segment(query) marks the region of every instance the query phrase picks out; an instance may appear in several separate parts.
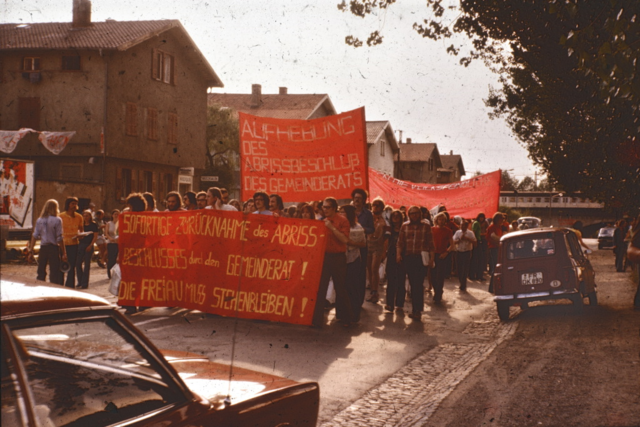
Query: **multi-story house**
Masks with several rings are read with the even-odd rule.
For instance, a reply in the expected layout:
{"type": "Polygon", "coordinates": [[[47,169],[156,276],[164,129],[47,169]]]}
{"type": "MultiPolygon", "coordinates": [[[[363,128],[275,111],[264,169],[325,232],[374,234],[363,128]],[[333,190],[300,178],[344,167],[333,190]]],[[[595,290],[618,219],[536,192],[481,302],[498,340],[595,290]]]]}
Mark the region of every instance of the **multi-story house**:
{"type": "Polygon", "coordinates": [[[442,168],[442,163],[436,143],[413,143],[411,138],[407,138],[406,143],[399,143],[399,158],[397,162],[396,169],[397,178],[403,180],[418,183],[426,183],[437,184],[437,174],[438,168],[442,168]]]}
{"type": "Polygon", "coordinates": [[[395,163],[398,152],[399,152],[398,143],[393,130],[389,121],[366,121],[368,152],[368,166],[381,172],[395,177],[395,163]]]}
{"type": "Polygon", "coordinates": [[[462,160],[461,155],[454,155],[452,149],[449,154],[443,154],[440,156],[442,164],[442,168],[438,168],[437,179],[437,183],[447,184],[448,183],[459,182],[466,173],[462,160]]]}
{"type": "Polygon", "coordinates": [[[207,89],[224,85],[178,20],[116,22],[91,22],[90,1],[74,0],[72,23],[0,24],[0,130],[30,128],[36,131],[76,131],[67,146],[57,155],[52,154],[39,142],[36,132],[26,135],[11,154],[2,154],[16,159],[29,159],[35,162],[37,213],[46,199],[55,198],[61,202],[69,195],[80,197],[82,207],[91,201],[103,209],[121,208],[128,193],[150,191],[161,201],[169,190],[191,190],[194,171],[204,168],[207,89]]]}

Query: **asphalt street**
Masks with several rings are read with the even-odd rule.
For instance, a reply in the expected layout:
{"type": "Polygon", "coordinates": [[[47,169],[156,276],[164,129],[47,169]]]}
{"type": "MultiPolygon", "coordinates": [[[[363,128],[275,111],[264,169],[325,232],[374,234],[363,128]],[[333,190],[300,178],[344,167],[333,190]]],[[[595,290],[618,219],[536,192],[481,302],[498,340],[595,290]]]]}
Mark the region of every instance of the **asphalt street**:
{"type": "MultiPolygon", "coordinates": [[[[444,305],[434,306],[427,295],[422,324],[411,320],[403,313],[386,314],[381,304],[365,303],[360,323],[347,330],[335,321],[333,311],[327,313],[325,326],[318,330],[309,327],[229,318],[178,308],[154,308],[131,316],[131,320],[161,348],[183,350],[204,355],[216,362],[230,363],[233,351],[235,366],[273,373],[300,381],[316,381],[320,384],[321,398],[319,426],[379,426],[439,425],[452,414],[442,415],[445,407],[456,407],[450,403],[452,392],[462,390],[480,372],[486,372],[486,362],[507,348],[519,333],[523,319],[528,321],[537,308],[526,310],[512,309],[512,320],[506,323],[500,322],[486,282],[469,282],[467,294],[457,291],[457,279],[453,277],[445,282],[444,305]]],[[[116,298],[108,292],[107,272],[93,264],[89,291],[116,303],[116,298]]],[[[35,277],[35,266],[3,264],[3,274],[13,273],[35,277]]],[[[476,422],[451,425],[492,425],[496,425],[481,417],[476,422]]],[[[608,304],[606,294],[602,293],[601,304],[608,304]]],[[[628,368],[639,367],[636,353],[635,365],[628,363],[628,368]]],[[[630,288],[631,282],[627,275],[623,282],[630,288]]],[[[477,407],[469,411],[488,412],[477,407]]],[[[537,311],[545,319],[549,313],[537,311]]],[[[584,315],[588,317],[591,310],[588,306],[584,315]]],[[[592,248],[596,246],[593,241],[588,241],[592,248]]],[[[601,288],[606,284],[597,281],[601,288]]],[[[410,311],[409,303],[404,311],[410,311]]]]}

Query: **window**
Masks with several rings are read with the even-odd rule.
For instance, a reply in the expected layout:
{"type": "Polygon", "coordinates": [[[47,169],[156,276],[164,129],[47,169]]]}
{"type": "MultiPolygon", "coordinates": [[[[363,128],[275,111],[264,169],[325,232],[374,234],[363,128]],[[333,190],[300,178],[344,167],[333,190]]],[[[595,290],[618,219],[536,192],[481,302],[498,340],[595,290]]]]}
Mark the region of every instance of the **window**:
{"type": "MultiPolygon", "coordinates": [[[[169,375],[140,342],[121,324],[113,318],[105,318],[84,320],[66,318],[51,325],[38,324],[20,328],[16,327],[11,331],[18,347],[22,351],[17,352],[24,368],[26,382],[41,425],[99,425],[126,424],[135,416],[158,410],[169,405],[179,405],[186,400],[169,375]],[[36,408],[47,408],[40,411],[36,408]]],[[[6,411],[3,407],[3,425],[6,411]]],[[[5,404],[3,383],[3,406],[5,404]]]]}
{"type": "Polygon", "coordinates": [[[154,108],[147,108],[147,138],[150,140],[158,140],[158,110],[154,108]]]}
{"type": "Polygon", "coordinates": [[[137,105],[134,103],[126,103],[126,114],[125,112],[126,120],[126,135],[133,136],[137,136],[137,105]]]}
{"type": "Polygon", "coordinates": [[[123,168],[121,172],[121,186],[122,190],[123,198],[125,198],[130,194],[132,193],[132,170],[123,168]]]}
{"type": "Polygon", "coordinates": [[[154,49],[152,52],[152,79],[169,84],[175,84],[175,78],[174,65],[175,61],[173,56],[160,50],[154,49]]]}
{"type": "Polygon", "coordinates": [[[139,190],[142,192],[148,192],[153,193],[153,173],[150,171],[143,171],[142,184],[142,188],[139,190]]]}
{"type": "Polygon", "coordinates": [[[178,118],[177,114],[173,113],[168,113],[167,139],[168,144],[177,144],[178,118]]]}
{"type": "Polygon", "coordinates": [[[19,115],[18,120],[18,128],[28,128],[36,130],[40,130],[40,111],[41,109],[39,97],[18,97],[18,110],[19,115]]]}
{"type": "Polygon", "coordinates": [[[380,144],[380,156],[384,157],[385,155],[385,141],[381,141],[380,144]]]}
{"type": "Polygon", "coordinates": [[[23,71],[27,72],[40,71],[40,58],[38,57],[24,57],[23,62],[23,71]]]}
{"type": "Polygon", "coordinates": [[[545,239],[541,237],[537,238],[525,238],[521,240],[511,240],[507,245],[507,257],[509,260],[529,258],[541,257],[555,254],[555,242],[552,235],[548,234],[545,239]]]}
{"type": "Polygon", "coordinates": [[[77,56],[63,56],[62,59],[62,69],[64,70],[75,71],[81,70],[80,61],[80,56],[75,55],[77,56]]]}

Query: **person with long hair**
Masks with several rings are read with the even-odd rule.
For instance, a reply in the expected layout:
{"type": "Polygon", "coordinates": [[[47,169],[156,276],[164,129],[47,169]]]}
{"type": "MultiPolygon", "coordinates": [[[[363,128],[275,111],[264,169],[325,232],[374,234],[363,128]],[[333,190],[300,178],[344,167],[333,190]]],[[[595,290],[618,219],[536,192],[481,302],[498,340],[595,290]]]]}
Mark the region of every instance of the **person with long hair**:
{"type": "Polygon", "coordinates": [[[374,232],[367,236],[367,276],[371,290],[371,294],[367,301],[376,304],[379,299],[378,289],[380,280],[380,276],[379,269],[384,257],[385,243],[385,235],[386,223],[382,215],[384,208],[384,201],[377,197],[372,203],[372,209],[374,228],[374,232]]]}
{"type": "Polygon", "coordinates": [[[49,265],[49,278],[51,283],[63,285],[63,275],[60,269],[61,260],[67,262],[67,257],[62,234],[62,221],[59,217],[59,207],[58,202],[54,199],[50,199],[46,201],[37,222],[28,248],[28,253],[31,257],[34,251],[36,238],[41,240],[39,255],[38,259],[37,280],[44,281],[46,278],[46,266],[49,265]]]}
{"type": "Polygon", "coordinates": [[[345,216],[349,222],[350,226],[350,232],[348,237],[345,242],[347,245],[346,258],[347,256],[347,267],[346,282],[347,292],[352,309],[354,322],[360,321],[360,314],[366,291],[366,279],[362,265],[364,261],[361,256],[360,249],[366,245],[366,238],[364,229],[358,222],[355,207],[351,205],[342,205],[340,209],[339,213],[345,216]]]}
{"type": "Polygon", "coordinates": [[[252,213],[256,210],[256,209],[253,198],[250,198],[244,203],[243,208],[243,212],[247,214],[252,213]]]}
{"type": "Polygon", "coordinates": [[[301,205],[298,210],[297,217],[303,219],[307,219],[316,220],[316,216],[313,207],[309,204],[304,203],[306,204],[301,205]]]}
{"type": "Polygon", "coordinates": [[[388,312],[393,312],[394,308],[403,313],[406,293],[405,290],[405,283],[406,273],[402,263],[397,263],[397,243],[401,227],[404,222],[404,217],[401,211],[395,209],[390,216],[390,227],[389,242],[387,252],[386,272],[387,278],[386,304],[384,308],[388,312]]]}
{"type": "Polygon", "coordinates": [[[91,210],[85,210],[82,215],[83,217],[83,234],[86,234],[79,241],[78,254],[75,267],[78,280],[78,287],[82,289],[88,289],[90,273],[91,260],[94,253],[94,246],[98,233],[98,225],[93,220],[91,210]]]}
{"type": "Polygon", "coordinates": [[[111,214],[111,221],[108,222],[105,227],[105,237],[107,240],[107,273],[109,278],[111,278],[111,270],[116,263],[119,250],[118,243],[118,220],[120,213],[119,209],[114,209],[111,214]]]}

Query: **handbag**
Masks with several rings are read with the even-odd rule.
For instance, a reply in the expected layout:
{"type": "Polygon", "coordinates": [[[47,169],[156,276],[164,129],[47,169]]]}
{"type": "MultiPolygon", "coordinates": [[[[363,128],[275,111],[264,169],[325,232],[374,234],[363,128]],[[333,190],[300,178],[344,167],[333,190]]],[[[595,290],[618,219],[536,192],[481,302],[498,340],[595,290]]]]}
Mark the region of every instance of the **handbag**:
{"type": "Polygon", "coordinates": [[[430,253],[427,251],[422,251],[421,254],[422,258],[422,262],[424,266],[429,266],[430,262],[430,253]]]}

